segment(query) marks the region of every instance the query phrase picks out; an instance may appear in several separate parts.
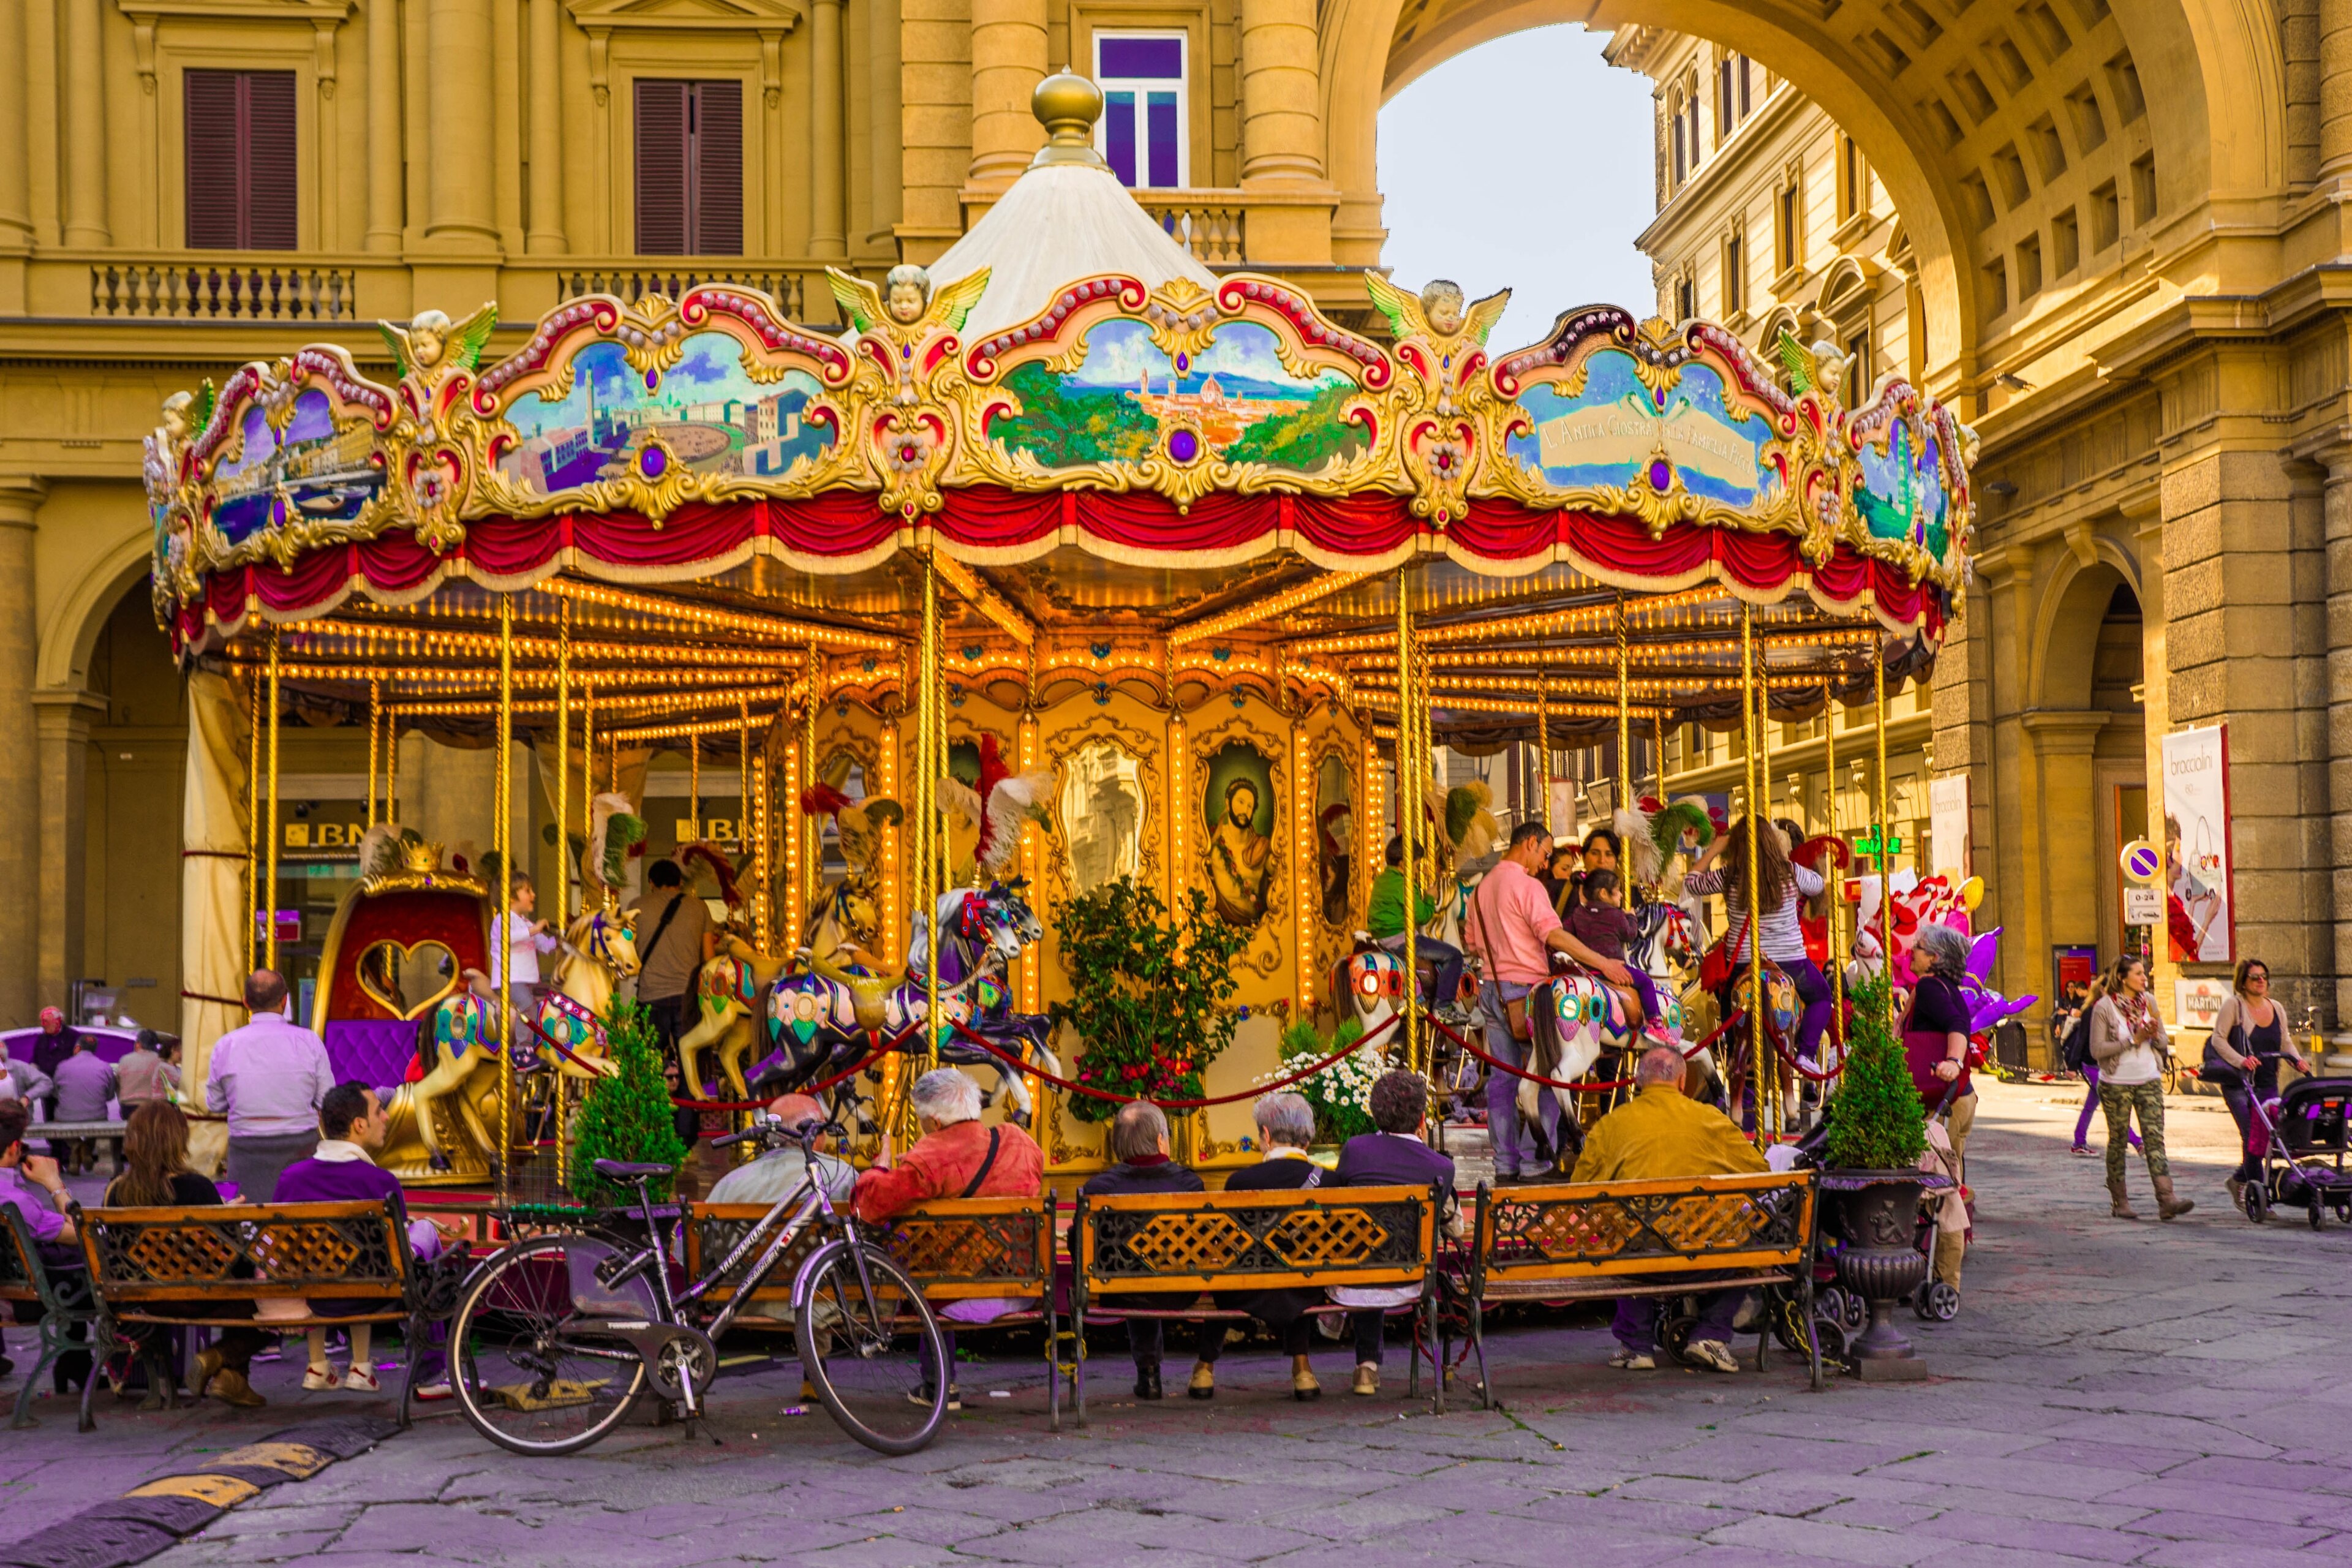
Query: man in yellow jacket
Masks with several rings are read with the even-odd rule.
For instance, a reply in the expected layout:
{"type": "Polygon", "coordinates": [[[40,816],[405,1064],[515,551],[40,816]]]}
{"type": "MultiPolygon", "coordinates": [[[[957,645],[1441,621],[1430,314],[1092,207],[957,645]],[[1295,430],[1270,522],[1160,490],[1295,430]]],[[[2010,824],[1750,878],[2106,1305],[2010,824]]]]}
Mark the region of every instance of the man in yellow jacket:
{"type": "MultiPolygon", "coordinates": [[[[1570,1177],[1576,1183],[1631,1181],[1765,1172],[1768,1162],[1730,1120],[1712,1107],[1688,1098],[1683,1089],[1685,1064],[1678,1049],[1658,1046],[1644,1053],[1636,1068],[1636,1097],[1602,1119],[1592,1130],[1570,1177]]],[[[1700,1294],[1698,1321],[1685,1351],[1685,1359],[1722,1373],[1736,1373],[1738,1364],[1728,1346],[1743,1291],[1722,1290],[1700,1294]]],[[[1628,1296],[1618,1300],[1613,1328],[1620,1348],[1609,1364],[1627,1370],[1653,1370],[1659,1298],[1628,1296]]]]}

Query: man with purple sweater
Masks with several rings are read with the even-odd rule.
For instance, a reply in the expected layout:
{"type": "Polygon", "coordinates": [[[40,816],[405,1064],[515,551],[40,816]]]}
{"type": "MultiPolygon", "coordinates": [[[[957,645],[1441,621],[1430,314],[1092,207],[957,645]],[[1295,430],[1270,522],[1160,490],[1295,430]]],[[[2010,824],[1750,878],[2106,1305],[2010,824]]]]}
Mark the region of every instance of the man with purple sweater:
{"type": "MultiPolygon", "coordinates": [[[[1458,1207],[1454,1199],[1454,1165],[1452,1159],[1433,1150],[1421,1136],[1429,1101],[1429,1086],[1419,1074],[1399,1069],[1386,1072],[1375,1081],[1369,1097],[1369,1111],[1378,1131],[1354,1136],[1343,1147],[1334,1171],[1336,1186],[1439,1185],[1444,1189],[1446,1208],[1440,1220],[1450,1227],[1458,1223],[1458,1207]]],[[[1334,1287],[1332,1300],[1354,1310],[1349,1314],[1358,1366],[1351,1393],[1367,1397],[1378,1393],[1387,1310],[1420,1300],[1419,1288],[1408,1287],[1334,1287]]]]}
{"type": "MultiPolygon", "coordinates": [[[[373,1090],[354,1083],[339,1083],[325,1092],[319,1111],[320,1140],[314,1153],[288,1166],[277,1181],[275,1203],[390,1201],[400,1231],[410,1232],[402,1185],[396,1177],[373,1163],[370,1153],[383,1147],[390,1117],[373,1090]]],[[[372,1324],[354,1324],[350,1327],[351,1358],[347,1373],[338,1380],[327,1358],[326,1330],[315,1327],[309,1331],[310,1353],[302,1386],[312,1392],[340,1387],[357,1392],[376,1393],[379,1384],[370,1360],[372,1324]]],[[[312,1303],[312,1310],[329,1317],[366,1309],[352,1303],[321,1300],[312,1303]]]]}

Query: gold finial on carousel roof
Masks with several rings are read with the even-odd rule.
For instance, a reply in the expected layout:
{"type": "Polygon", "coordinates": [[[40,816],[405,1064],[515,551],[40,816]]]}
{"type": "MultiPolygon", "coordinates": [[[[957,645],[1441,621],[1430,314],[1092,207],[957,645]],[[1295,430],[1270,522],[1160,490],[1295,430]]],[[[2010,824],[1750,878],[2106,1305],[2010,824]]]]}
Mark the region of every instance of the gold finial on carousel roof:
{"type": "Polygon", "coordinates": [[[1093,144],[1092,131],[1104,108],[1104,94],[1093,81],[1066,68],[1040,82],[1033,93],[1033,112],[1048,132],[1048,139],[1033,158],[1032,169],[1059,164],[1108,168],[1093,144]]]}

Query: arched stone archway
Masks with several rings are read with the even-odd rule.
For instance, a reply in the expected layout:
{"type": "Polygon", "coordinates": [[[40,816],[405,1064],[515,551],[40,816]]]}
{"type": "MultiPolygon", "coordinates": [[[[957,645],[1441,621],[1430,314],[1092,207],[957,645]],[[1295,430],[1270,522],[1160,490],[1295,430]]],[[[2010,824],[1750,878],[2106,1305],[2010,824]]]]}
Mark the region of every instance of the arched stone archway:
{"type": "MultiPolygon", "coordinates": [[[[1340,194],[1334,249],[1348,260],[1376,260],[1381,230],[1375,161],[1376,113],[1386,98],[1438,63],[1480,43],[1529,27],[1574,22],[1596,29],[1647,25],[1694,35],[1741,51],[1793,82],[1854,137],[1893,198],[1917,260],[1927,383],[1975,415],[1992,401],[1984,384],[2018,360],[2080,366],[2088,355],[2047,320],[2068,308],[2022,274],[2022,244],[2039,257],[2042,226],[2065,209],[2097,239],[2112,205],[2116,222],[2144,228],[2169,290],[2209,288],[2246,258],[2213,237],[2170,237],[2165,227],[2204,204],[2279,190],[2291,175],[2287,74],[2276,23],[2200,0],[2047,0],[2016,8],[1863,0],[1832,8],[1784,0],[1332,0],[1321,28],[1321,89],[1329,176],[1340,194]],[[2230,104],[2225,124],[2215,124],[2215,104],[2230,104]]],[[[1465,149],[1476,142],[1475,122],[1464,125],[1465,149]]]]}

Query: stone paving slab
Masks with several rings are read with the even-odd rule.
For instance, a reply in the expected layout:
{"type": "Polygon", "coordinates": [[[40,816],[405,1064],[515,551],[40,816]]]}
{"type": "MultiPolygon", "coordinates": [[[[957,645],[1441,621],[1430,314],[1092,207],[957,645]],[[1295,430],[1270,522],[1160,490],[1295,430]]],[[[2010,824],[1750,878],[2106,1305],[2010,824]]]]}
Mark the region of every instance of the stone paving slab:
{"type": "MultiPolygon", "coordinates": [[[[1600,1312],[1496,1332],[1488,1360],[1504,1410],[1486,1412],[1460,1387],[1445,1417],[1404,1399],[1401,1344],[1377,1399],[1349,1398],[1342,1348],[1318,1350],[1328,1396],[1307,1405],[1288,1399],[1286,1367],[1262,1345],[1227,1352],[1216,1401],[1134,1402],[1115,1347],[1097,1352],[1090,1430],[1047,1434],[1037,1368],[1025,1355],[966,1367],[967,1410],[926,1454],[886,1460],[845,1440],[822,1414],[783,1418],[791,1375],[767,1373],[720,1386],[712,1443],[637,1427],[568,1461],[522,1460],[486,1446],[444,1405],[373,1452],[268,1494],[152,1561],[161,1566],[464,1563],[514,1568],[680,1568],[752,1562],[845,1568],[1017,1564],[1043,1568],[1182,1568],[1244,1563],[1286,1568],[1401,1568],[1406,1564],[1746,1568],[1795,1563],[1991,1568],[2125,1563],[2148,1568],[2314,1568],[2352,1561],[2352,1469],[2339,1460],[2352,1388],[2352,1230],[2311,1234],[2299,1216],[2257,1228],[2222,1205],[2231,1130],[2225,1117],[2177,1100],[2169,1132],[2178,1177],[2200,1209],[2172,1226],[2107,1219],[2100,1163],[2066,1154],[2076,1093],[1986,1083],[1970,1156],[1980,1223],[1957,1322],[1906,1325],[1938,1375],[1925,1384],[1807,1389],[1795,1358],[1777,1353],[1765,1374],[1612,1373],[1600,1312]]],[[[260,1369],[266,1411],[102,1412],[99,1433],[79,1437],[62,1402],[41,1400],[42,1429],[0,1438],[0,1509],[27,1528],[307,1415],[368,1406],[352,1394],[301,1394],[292,1361],[260,1369]]]]}

